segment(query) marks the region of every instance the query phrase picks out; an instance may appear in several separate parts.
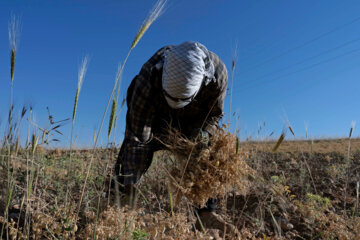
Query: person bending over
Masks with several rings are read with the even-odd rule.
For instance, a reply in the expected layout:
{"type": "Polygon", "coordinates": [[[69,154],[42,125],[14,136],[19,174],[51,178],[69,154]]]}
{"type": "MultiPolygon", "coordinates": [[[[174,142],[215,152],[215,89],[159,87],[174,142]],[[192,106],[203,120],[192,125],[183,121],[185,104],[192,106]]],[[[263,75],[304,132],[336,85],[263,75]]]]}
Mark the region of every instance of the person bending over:
{"type": "MultiPolygon", "coordinates": [[[[188,41],[178,45],[172,45],[166,46],[157,51],[142,67],[138,75],[134,77],[127,91],[127,109],[125,136],[115,167],[116,178],[121,187],[120,191],[131,199],[131,195],[135,193],[134,187],[142,175],[146,172],[152,161],[154,152],[166,148],[156,139],[167,134],[169,127],[176,129],[189,138],[201,137],[201,141],[207,141],[217,128],[219,122],[223,115],[223,106],[226,93],[228,77],[226,66],[216,54],[210,51],[203,45],[197,42],[188,41]]],[[[223,229],[226,224],[215,212],[216,199],[209,199],[204,208],[195,208],[205,228],[223,229]]]]}

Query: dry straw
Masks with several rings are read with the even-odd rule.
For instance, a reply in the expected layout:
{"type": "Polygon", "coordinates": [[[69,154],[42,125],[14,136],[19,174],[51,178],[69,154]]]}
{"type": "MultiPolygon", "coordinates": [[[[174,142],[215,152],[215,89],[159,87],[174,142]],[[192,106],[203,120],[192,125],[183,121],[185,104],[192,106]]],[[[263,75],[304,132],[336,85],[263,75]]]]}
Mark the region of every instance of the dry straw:
{"type": "MultiPolygon", "coordinates": [[[[188,219],[187,215],[183,213],[179,213],[173,216],[165,212],[151,214],[145,213],[143,209],[132,210],[125,208],[117,209],[113,207],[109,207],[100,214],[96,229],[94,233],[95,223],[90,223],[86,225],[84,229],[80,232],[79,237],[82,239],[125,239],[123,240],[139,239],[209,239],[209,236],[205,236],[205,234],[191,230],[192,226],[191,222],[188,219]]],[[[96,216],[93,214],[89,214],[87,218],[95,221],[96,216]]]]}
{"type": "Polygon", "coordinates": [[[246,155],[236,153],[238,152],[236,136],[227,132],[223,129],[217,131],[211,138],[209,148],[203,148],[201,142],[194,142],[181,135],[178,131],[171,129],[168,135],[165,139],[161,140],[165,145],[169,151],[175,155],[175,160],[173,164],[167,172],[169,179],[172,183],[173,187],[178,190],[192,202],[197,204],[203,206],[209,198],[220,198],[225,196],[228,190],[235,186],[240,194],[247,194],[249,184],[248,176],[254,173],[246,162],[246,155]],[[188,165],[182,178],[183,169],[186,164],[188,165]]]}

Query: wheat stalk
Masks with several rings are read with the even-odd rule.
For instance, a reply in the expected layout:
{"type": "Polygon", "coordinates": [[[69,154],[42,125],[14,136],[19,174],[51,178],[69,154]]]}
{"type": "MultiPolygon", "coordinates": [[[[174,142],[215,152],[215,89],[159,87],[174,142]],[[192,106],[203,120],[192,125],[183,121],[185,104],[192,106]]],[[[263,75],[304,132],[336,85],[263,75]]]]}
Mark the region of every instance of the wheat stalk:
{"type": "Polygon", "coordinates": [[[10,74],[11,78],[11,82],[13,82],[14,72],[15,65],[16,51],[13,49],[9,50],[11,51],[11,64],[10,62],[11,67],[10,74]]]}
{"type": "MultiPolygon", "coordinates": [[[[11,183],[12,181],[12,176],[10,172],[10,163],[11,151],[12,151],[11,147],[13,139],[12,113],[14,108],[13,105],[13,82],[15,65],[16,51],[18,44],[18,38],[20,30],[20,20],[13,15],[12,14],[8,27],[9,42],[10,50],[10,77],[11,81],[10,98],[10,108],[8,118],[8,134],[6,137],[6,141],[8,149],[7,167],[8,169],[7,174],[8,186],[8,197],[9,197],[8,201],[12,200],[11,199],[13,187],[11,183]]],[[[10,202],[6,205],[5,214],[6,219],[8,218],[8,210],[10,202]]],[[[1,229],[0,238],[1,240],[3,237],[3,231],[5,225],[3,225],[1,229]]],[[[6,231],[6,238],[9,238],[8,234],[9,232],[7,226],[6,231]]],[[[6,225],[8,225],[8,221],[6,220],[6,225]]]]}
{"type": "Polygon", "coordinates": [[[13,82],[14,72],[15,64],[16,52],[18,45],[19,41],[20,29],[20,19],[18,18],[14,15],[13,14],[9,23],[8,30],[9,36],[9,40],[11,59],[11,65],[10,72],[11,82],[13,82]]]}
{"type": "Polygon", "coordinates": [[[31,144],[32,148],[32,155],[34,155],[36,150],[36,148],[38,144],[39,136],[36,136],[36,133],[33,133],[32,138],[31,144]]]}
{"type": "Polygon", "coordinates": [[[285,132],[283,132],[280,136],[276,144],[273,149],[273,152],[277,152],[276,151],[279,147],[283,141],[285,137],[285,132]]]}
{"type": "Polygon", "coordinates": [[[152,10],[150,12],[148,16],[144,21],[137,33],[132,43],[129,51],[127,56],[125,60],[121,66],[119,66],[112,94],[113,96],[117,88],[117,96],[113,98],[110,116],[108,131],[108,137],[109,139],[113,126],[114,120],[116,115],[117,105],[119,98],[119,93],[121,85],[122,75],[123,69],[126,62],[130,53],[132,50],[138,43],[148,29],[155,20],[163,13],[165,5],[167,0],[159,0],[154,6],[152,10]]]}
{"type": "Polygon", "coordinates": [[[118,69],[116,76],[112,95],[114,95],[114,92],[117,88],[117,97],[113,96],[113,98],[110,116],[108,130],[108,138],[110,137],[112,129],[114,124],[114,120],[116,115],[117,106],[119,95],[121,85],[122,75],[123,64],[119,64],[118,69]]]}
{"type": "Polygon", "coordinates": [[[349,183],[350,167],[350,159],[351,143],[351,139],[353,131],[355,127],[355,121],[352,121],[351,124],[350,130],[348,138],[348,146],[346,168],[346,178],[344,190],[344,212],[346,212],[346,207],[347,191],[349,183]]]}
{"type": "Polygon", "coordinates": [[[295,134],[290,124],[288,127],[293,136],[295,137],[295,134]]]}
{"type": "Polygon", "coordinates": [[[134,48],[145,33],[153,22],[162,14],[167,0],[159,0],[154,6],[150,13],[141,26],[139,30],[132,43],[131,48],[132,49],[134,48]]]}
{"type": "MultiPolygon", "coordinates": [[[[154,6],[153,8],[150,12],[148,16],[144,21],[137,33],[132,43],[128,53],[123,63],[119,66],[111,96],[109,99],[108,105],[109,105],[110,99],[113,97],[112,105],[111,110],[108,131],[108,136],[109,138],[112,130],[115,117],[117,108],[117,104],[119,99],[119,94],[121,86],[122,74],[125,64],[132,50],[138,43],[148,29],[155,20],[163,13],[165,5],[167,0],[159,0],[154,6]],[[115,99],[115,92],[117,88],[117,95],[115,99]]],[[[108,106],[107,107],[105,112],[107,112],[108,106]]]]}
{"type": "Polygon", "coordinates": [[[352,134],[355,127],[356,122],[354,121],[352,121],[351,124],[351,126],[349,134],[349,140],[352,136],[352,134]]]}
{"type": "MultiPolygon", "coordinates": [[[[71,175],[70,173],[72,166],[72,154],[73,142],[74,124],[77,108],[77,107],[79,96],[83,82],[83,81],[85,77],[88,66],[89,61],[89,57],[87,54],[83,59],[79,69],[78,72],[78,80],[73,109],[72,122],[71,132],[70,143],[70,147],[68,171],[68,180],[69,181],[71,175]]],[[[67,204],[68,195],[69,187],[69,182],[68,181],[67,188],[65,202],[67,204]]]]}
{"type": "Polygon", "coordinates": [[[79,96],[83,81],[87,70],[89,59],[89,57],[87,56],[85,56],[79,69],[78,74],[78,83],[75,98],[73,111],[72,122],[74,124],[76,113],[78,101],[79,96]]]}
{"type": "MultiPolygon", "coordinates": [[[[229,113],[228,126],[230,132],[231,117],[231,113],[233,90],[234,77],[236,60],[237,54],[237,44],[236,42],[234,53],[233,52],[232,64],[231,83],[230,91],[229,108],[229,113]]],[[[238,151],[238,138],[236,138],[236,154],[238,151]]],[[[229,162],[227,162],[227,165],[226,170],[228,171],[229,166],[229,162]]],[[[226,176],[226,185],[228,182],[228,173],[226,176]]],[[[230,147],[229,145],[227,150],[230,154],[230,147]]],[[[227,195],[225,195],[225,202],[227,202],[227,195]]],[[[225,237],[225,230],[224,232],[224,239],[225,237]]],[[[226,229],[226,226],[225,227],[226,229]]]]}
{"type": "MultiPolygon", "coordinates": [[[[106,114],[110,104],[110,102],[114,95],[116,88],[121,86],[117,84],[119,83],[118,82],[121,77],[124,67],[131,52],[133,48],[134,48],[150,26],[163,12],[166,2],[166,0],[159,0],[155,5],[153,9],[140,28],[132,43],[127,55],[118,72],[117,76],[117,80],[116,80],[108,100],[106,108],[104,112],[98,132],[96,136],[95,141],[93,146],[93,150],[95,150],[100,133],[103,125],[106,114]]],[[[78,213],[80,212],[82,202],[84,195],[87,182],[90,172],[91,167],[93,160],[93,156],[92,156],[88,165],[88,166],[84,182],[81,193],[80,198],[78,205],[78,209],[77,214],[75,218],[77,221],[78,217],[78,213]]]]}
{"type": "Polygon", "coordinates": [[[108,134],[108,138],[110,138],[110,136],[112,129],[116,113],[117,106],[117,102],[116,98],[113,98],[113,100],[112,104],[110,117],[109,121],[108,134]]]}
{"type": "MultiPolygon", "coordinates": [[[[10,146],[10,137],[12,133],[11,122],[12,122],[13,104],[13,82],[15,66],[16,54],[17,49],[19,41],[20,29],[20,19],[18,18],[14,15],[12,15],[8,26],[9,45],[10,49],[10,71],[11,87],[10,102],[10,106],[8,122],[9,128],[8,139],[8,143],[10,146]]],[[[9,150],[10,152],[10,147],[9,150]]]]}
{"type": "Polygon", "coordinates": [[[231,114],[232,98],[233,89],[234,77],[235,69],[237,54],[237,44],[236,44],[232,60],[232,66],[231,83],[230,91],[229,108],[229,119],[228,126],[230,130],[231,118],[231,114]]]}

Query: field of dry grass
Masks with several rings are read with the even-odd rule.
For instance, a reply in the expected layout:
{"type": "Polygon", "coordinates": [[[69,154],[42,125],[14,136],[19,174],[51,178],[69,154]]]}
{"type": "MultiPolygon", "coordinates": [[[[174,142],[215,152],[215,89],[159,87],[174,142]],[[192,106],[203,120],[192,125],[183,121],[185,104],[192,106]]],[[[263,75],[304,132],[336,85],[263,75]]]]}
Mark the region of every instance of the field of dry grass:
{"type": "MultiPolygon", "coordinates": [[[[10,224],[1,226],[4,236],[37,239],[43,238],[56,239],[207,239],[217,237],[216,233],[202,232],[194,229],[195,218],[191,198],[181,197],[176,200],[169,197],[171,191],[166,169],[171,169],[171,163],[164,158],[163,152],[158,152],[151,167],[142,179],[139,186],[140,192],[135,209],[130,210],[125,207],[117,209],[115,203],[115,196],[108,186],[112,167],[117,153],[117,149],[77,150],[73,152],[73,170],[69,176],[66,166],[69,159],[69,151],[61,150],[49,150],[37,149],[32,157],[26,150],[21,150],[17,156],[10,156],[11,173],[14,180],[14,188],[10,202],[7,201],[7,181],[1,181],[0,208],[0,220],[5,224],[4,211],[8,205],[8,215],[10,224]],[[91,158],[94,159],[81,208],[77,209],[82,186],[85,180],[86,168],[91,158]]],[[[346,140],[340,141],[321,140],[317,142],[321,147],[319,152],[315,146],[313,151],[291,151],[291,149],[306,143],[293,141],[284,144],[283,149],[275,153],[262,150],[264,143],[239,143],[240,154],[246,148],[250,154],[243,154],[243,158],[253,171],[246,180],[247,191],[242,191],[239,187],[228,188],[226,194],[219,198],[218,212],[222,217],[236,226],[239,230],[238,237],[227,235],[227,239],[239,238],[246,239],[360,239],[359,185],[360,165],[360,150],[351,151],[349,162],[345,153],[338,151],[324,151],[324,149],[333,149],[346,140]],[[348,178],[348,183],[346,200],[344,196],[344,189],[348,178]]],[[[0,171],[1,179],[7,179],[7,168],[1,164],[0,171]]],[[[2,162],[6,162],[7,155],[2,155],[2,162]]],[[[267,143],[270,147],[275,143],[267,143]]]]}
{"type": "MultiPolygon", "coordinates": [[[[326,139],[304,140],[296,140],[284,141],[280,146],[278,150],[280,152],[310,152],[325,153],[338,152],[344,154],[348,153],[348,148],[349,140],[346,138],[341,138],[337,139],[326,139]]],[[[276,141],[247,141],[242,145],[243,151],[272,151],[276,141]]],[[[351,152],[353,153],[360,150],[360,138],[355,138],[351,140],[351,152]]]]}

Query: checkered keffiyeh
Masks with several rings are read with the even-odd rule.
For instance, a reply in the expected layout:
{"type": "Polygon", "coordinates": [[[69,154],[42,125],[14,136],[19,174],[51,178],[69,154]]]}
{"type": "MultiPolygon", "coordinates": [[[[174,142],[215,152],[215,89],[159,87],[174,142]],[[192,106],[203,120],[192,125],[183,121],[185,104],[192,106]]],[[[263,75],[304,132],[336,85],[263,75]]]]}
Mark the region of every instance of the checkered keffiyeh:
{"type": "Polygon", "coordinates": [[[196,95],[200,88],[204,80],[213,79],[214,77],[214,68],[213,64],[209,59],[209,53],[205,46],[197,42],[192,42],[188,41],[167,50],[164,55],[164,62],[162,78],[162,84],[166,99],[170,107],[177,109],[181,108],[189,104],[196,95]]]}
{"type": "Polygon", "coordinates": [[[124,184],[136,183],[140,177],[147,169],[151,163],[154,151],[162,149],[154,137],[160,136],[169,125],[178,129],[184,134],[188,136],[192,129],[200,128],[211,133],[217,128],[219,122],[223,115],[223,106],[226,93],[228,76],[226,67],[217,55],[209,51],[209,58],[214,67],[214,79],[202,85],[200,90],[189,104],[182,108],[176,109],[171,108],[164,97],[162,85],[162,80],[164,57],[164,53],[175,46],[166,46],[157,51],[142,67],[139,73],[132,81],[127,92],[127,108],[125,136],[115,168],[115,172],[124,176],[121,182],[124,184]]]}

